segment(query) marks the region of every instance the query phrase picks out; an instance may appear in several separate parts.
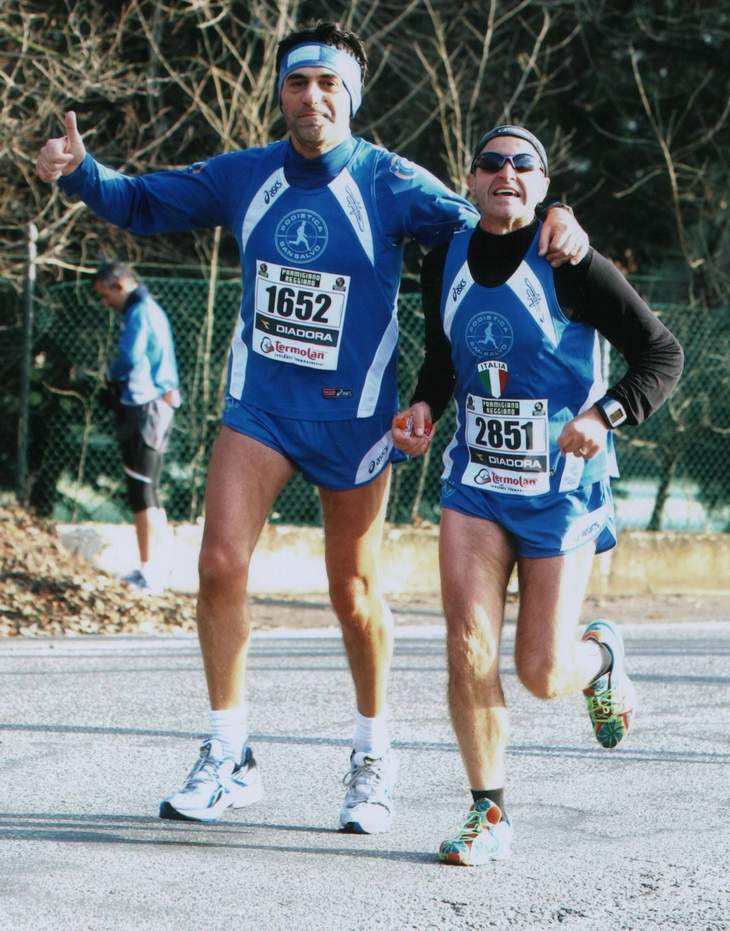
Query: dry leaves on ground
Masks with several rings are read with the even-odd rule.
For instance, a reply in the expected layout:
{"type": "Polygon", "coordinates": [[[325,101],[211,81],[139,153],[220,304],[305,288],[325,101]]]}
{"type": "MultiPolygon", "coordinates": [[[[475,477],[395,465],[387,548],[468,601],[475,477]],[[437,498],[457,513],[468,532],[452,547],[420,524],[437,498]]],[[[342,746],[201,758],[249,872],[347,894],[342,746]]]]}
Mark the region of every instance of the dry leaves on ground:
{"type": "Polygon", "coordinates": [[[19,507],[0,507],[0,636],[32,636],[121,633],[125,634],[180,631],[195,631],[195,599],[192,595],[169,592],[160,597],[149,597],[136,593],[120,580],[96,569],[83,559],[68,552],[59,541],[52,523],[36,518],[19,507]]]}

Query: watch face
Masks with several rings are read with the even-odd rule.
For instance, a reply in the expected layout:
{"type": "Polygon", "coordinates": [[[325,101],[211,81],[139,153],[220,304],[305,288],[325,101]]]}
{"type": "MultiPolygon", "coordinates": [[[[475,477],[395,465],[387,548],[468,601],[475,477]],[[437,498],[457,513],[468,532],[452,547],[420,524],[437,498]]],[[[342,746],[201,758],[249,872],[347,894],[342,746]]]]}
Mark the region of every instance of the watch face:
{"type": "Polygon", "coordinates": [[[626,412],[620,402],[615,400],[611,400],[602,404],[601,407],[611,427],[617,426],[624,422],[627,418],[626,412]]]}
{"type": "Polygon", "coordinates": [[[622,408],[618,407],[609,413],[609,419],[612,425],[612,426],[616,426],[623,422],[625,416],[622,408]]]}

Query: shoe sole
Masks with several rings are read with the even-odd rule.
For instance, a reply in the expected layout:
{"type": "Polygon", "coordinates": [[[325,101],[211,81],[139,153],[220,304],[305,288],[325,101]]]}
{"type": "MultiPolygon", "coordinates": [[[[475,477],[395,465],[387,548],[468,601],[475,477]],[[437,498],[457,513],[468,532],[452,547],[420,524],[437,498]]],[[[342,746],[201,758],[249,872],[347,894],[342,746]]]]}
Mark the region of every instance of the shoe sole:
{"type": "Polygon", "coordinates": [[[175,808],[169,801],[165,800],[160,804],[159,817],[164,820],[170,820],[203,823],[210,823],[218,820],[220,814],[227,809],[229,805],[220,806],[219,804],[202,812],[200,811],[192,811],[189,813],[184,813],[175,808]]]}
{"type": "Polygon", "coordinates": [[[388,824],[387,826],[375,829],[366,829],[360,822],[354,821],[349,821],[344,824],[340,823],[340,832],[345,833],[374,835],[388,833],[392,828],[392,824],[388,824]]]}
{"type": "Polygon", "coordinates": [[[340,821],[340,825],[339,829],[342,833],[359,834],[366,834],[373,835],[387,833],[392,829],[393,819],[393,814],[392,812],[390,818],[385,825],[377,827],[369,826],[364,825],[361,821],[355,820],[340,821]]]}
{"type": "Polygon", "coordinates": [[[205,823],[215,822],[229,808],[239,809],[250,805],[260,800],[263,796],[263,787],[260,785],[255,787],[248,787],[222,796],[215,805],[203,810],[191,810],[187,812],[183,812],[175,808],[167,799],[160,804],[159,817],[164,820],[172,820],[205,823]]]}
{"type": "Polygon", "coordinates": [[[465,861],[458,852],[443,854],[439,852],[438,856],[438,860],[447,865],[470,867],[486,865],[492,862],[504,860],[508,859],[511,855],[511,849],[507,849],[506,851],[480,859],[465,861]]]}

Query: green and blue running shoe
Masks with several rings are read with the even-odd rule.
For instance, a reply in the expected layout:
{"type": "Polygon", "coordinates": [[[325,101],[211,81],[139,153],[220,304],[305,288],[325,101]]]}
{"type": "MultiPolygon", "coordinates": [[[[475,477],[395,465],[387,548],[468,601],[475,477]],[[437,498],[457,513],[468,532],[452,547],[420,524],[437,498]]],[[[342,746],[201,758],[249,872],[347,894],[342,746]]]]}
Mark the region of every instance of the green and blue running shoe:
{"type": "Polygon", "coordinates": [[[586,701],[588,713],[592,723],[597,741],[605,748],[615,748],[628,733],[634,713],[636,701],[635,689],[624,668],[624,648],[622,636],[615,625],[605,620],[596,620],[588,625],[582,636],[581,640],[595,640],[608,648],[612,657],[611,667],[604,673],[600,675],[583,691],[586,701]]]}
{"type": "Polygon", "coordinates": [[[511,822],[502,816],[501,809],[493,802],[485,798],[477,801],[469,810],[459,834],[453,839],[444,841],[440,846],[438,857],[441,862],[457,865],[472,866],[483,865],[495,860],[507,859],[510,855],[513,830],[511,822]]]}

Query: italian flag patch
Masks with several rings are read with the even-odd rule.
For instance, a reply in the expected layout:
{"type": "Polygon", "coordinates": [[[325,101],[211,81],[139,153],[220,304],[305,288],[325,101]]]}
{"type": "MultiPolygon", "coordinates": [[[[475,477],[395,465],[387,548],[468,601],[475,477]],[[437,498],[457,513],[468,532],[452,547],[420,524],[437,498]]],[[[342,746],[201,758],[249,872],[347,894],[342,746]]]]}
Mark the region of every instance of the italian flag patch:
{"type": "Polygon", "coordinates": [[[508,377],[508,369],[507,364],[496,360],[488,360],[478,363],[477,367],[481,383],[488,395],[494,398],[500,398],[506,388],[508,377]]]}

